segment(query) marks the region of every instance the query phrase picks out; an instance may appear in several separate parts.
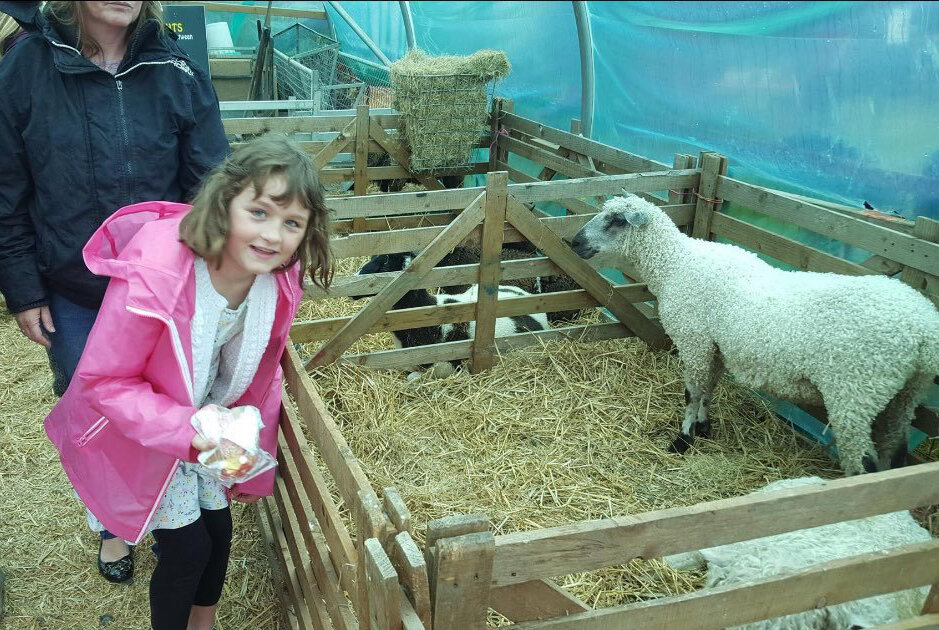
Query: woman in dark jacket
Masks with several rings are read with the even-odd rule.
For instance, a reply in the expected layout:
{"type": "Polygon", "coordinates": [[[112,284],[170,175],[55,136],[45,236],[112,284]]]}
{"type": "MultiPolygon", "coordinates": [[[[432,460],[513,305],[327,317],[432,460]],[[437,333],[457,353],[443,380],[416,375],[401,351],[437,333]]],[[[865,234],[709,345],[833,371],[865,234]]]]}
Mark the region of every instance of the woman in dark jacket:
{"type": "MultiPolygon", "coordinates": [[[[14,17],[24,32],[0,60],[0,289],[23,334],[48,349],[57,396],[63,393],[75,369],[107,286],[107,278],[93,276],[82,261],[82,247],[104,220],[121,207],[146,200],[187,201],[194,195],[202,177],[230,152],[222,126],[216,94],[209,77],[182,52],[169,29],[164,28],[158,2],[48,2],[43,10],[34,2],[0,2],[0,11],[14,17]]],[[[124,581],[132,577],[133,559],[125,543],[104,533],[98,563],[100,573],[109,581],[124,581]]]]}

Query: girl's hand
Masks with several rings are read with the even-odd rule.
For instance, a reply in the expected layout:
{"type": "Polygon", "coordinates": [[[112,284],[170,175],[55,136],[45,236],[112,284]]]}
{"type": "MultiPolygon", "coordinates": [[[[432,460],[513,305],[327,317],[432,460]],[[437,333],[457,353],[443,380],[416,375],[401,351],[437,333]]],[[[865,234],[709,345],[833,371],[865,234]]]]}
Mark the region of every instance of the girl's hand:
{"type": "Polygon", "coordinates": [[[204,438],[197,433],[192,439],[191,444],[192,448],[198,451],[206,451],[216,447],[216,444],[204,438]]]}
{"type": "Polygon", "coordinates": [[[231,500],[237,501],[248,504],[253,503],[261,498],[259,495],[254,495],[243,493],[239,491],[235,490],[231,490],[230,494],[231,500]]]}

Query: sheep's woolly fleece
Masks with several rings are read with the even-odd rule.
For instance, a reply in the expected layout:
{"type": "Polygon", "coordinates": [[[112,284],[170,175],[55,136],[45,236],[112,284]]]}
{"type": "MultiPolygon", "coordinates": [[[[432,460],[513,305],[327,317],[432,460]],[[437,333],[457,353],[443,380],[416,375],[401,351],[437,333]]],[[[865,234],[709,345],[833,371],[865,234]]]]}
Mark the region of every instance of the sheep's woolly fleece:
{"type": "MultiPolygon", "coordinates": [[[[736,246],[685,237],[662,210],[635,196],[613,198],[605,204],[603,212],[584,228],[587,240],[606,249],[617,249],[631,261],[659,299],[660,319],[690,371],[710,369],[700,357],[716,345],[720,350],[725,366],[741,384],[797,403],[826,404],[844,458],[849,456],[843,447],[870,443],[870,421],[906,386],[911,397],[919,397],[939,370],[939,313],[927,299],[900,281],[877,275],[857,277],[826,273],[784,271],[770,266],[755,255],[736,246]],[[601,232],[602,220],[619,211],[647,225],[621,232],[617,243],[601,232]],[[842,417],[845,427],[836,426],[842,417]]],[[[858,464],[867,446],[857,456],[858,464]]]]}
{"type": "MultiPolygon", "coordinates": [[[[666,563],[676,569],[697,569],[707,564],[707,587],[737,585],[796,571],[829,561],[929,540],[931,534],[916,523],[907,511],[903,511],[808,529],[666,557],[666,563]]],[[[922,587],[845,603],[736,627],[740,630],[842,630],[853,627],[869,628],[895,622],[918,615],[929,587],[922,587]]],[[[825,483],[819,476],[775,481],[753,494],[825,483]]]]}

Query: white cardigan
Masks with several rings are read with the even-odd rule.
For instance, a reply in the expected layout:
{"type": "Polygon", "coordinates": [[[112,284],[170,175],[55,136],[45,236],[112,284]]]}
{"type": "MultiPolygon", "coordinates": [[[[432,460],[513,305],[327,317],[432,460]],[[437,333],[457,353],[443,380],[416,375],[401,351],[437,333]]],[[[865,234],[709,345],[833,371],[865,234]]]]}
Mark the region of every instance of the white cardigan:
{"type": "Polygon", "coordinates": [[[191,324],[194,406],[202,407],[211,392],[213,402],[227,408],[240,398],[251,384],[262,356],[268,344],[275,316],[277,293],[276,282],[270,274],[258,275],[247,295],[244,327],[222,347],[218,375],[210,374],[213,350],[221,314],[228,300],[214,289],[205,260],[200,257],[195,258],[195,311],[191,324]]]}

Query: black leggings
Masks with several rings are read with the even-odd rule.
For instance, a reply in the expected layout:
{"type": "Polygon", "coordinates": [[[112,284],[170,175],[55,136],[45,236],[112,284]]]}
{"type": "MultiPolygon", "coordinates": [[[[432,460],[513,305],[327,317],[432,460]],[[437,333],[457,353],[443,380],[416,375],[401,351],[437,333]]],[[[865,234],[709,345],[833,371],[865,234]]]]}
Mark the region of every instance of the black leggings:
{"type": "Polygon", "coordinates": [[[186,630],[192,605],[211,606],[217,604],[221,595],[231,548],[232,530],[231,510],[227,507],[220,510],[202,510],[200,518],[191,524],[177,529],[157,529],[152,532],[159,545],[159,558],[150,583],[151,622],[153,630],[186,630]]]}

